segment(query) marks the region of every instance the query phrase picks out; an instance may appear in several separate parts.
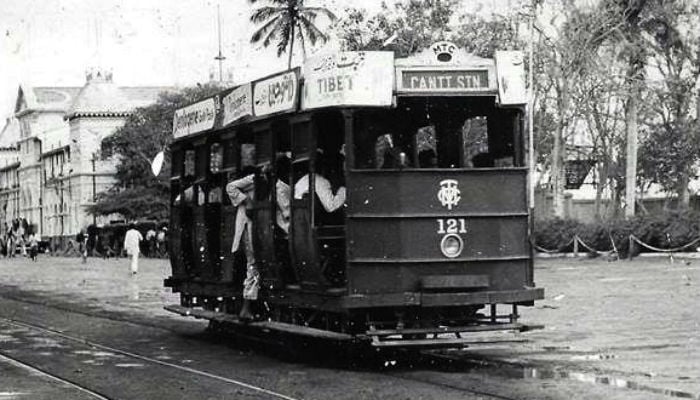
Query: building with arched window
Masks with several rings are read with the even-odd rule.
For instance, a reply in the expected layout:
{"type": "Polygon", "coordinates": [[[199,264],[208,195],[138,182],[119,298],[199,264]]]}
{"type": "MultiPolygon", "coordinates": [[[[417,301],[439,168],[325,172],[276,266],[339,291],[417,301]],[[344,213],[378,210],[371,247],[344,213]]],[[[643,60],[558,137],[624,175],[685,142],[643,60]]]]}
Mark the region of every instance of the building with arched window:
{"type": "Polygon", "coordinates": [[[14,116],[8,119],[0,135],[0,234],[4,230],[5,224],[19,218],[25,218],[33,231],[40,234],[43,239],[72,237],[89,224],[106,222],[87,214],[86,208],[94,202],[96,194],[109,188],[114,183],[115,163],[113,159],[100,159],[101,141],[116,131],[135,108],[151,104],[156,101],[160,93],[172,89],[165,87],[125,87],[114,84],[110,73],[87,73],[83,87],[32,87],[22,84],[18,90],[14,116]]]}

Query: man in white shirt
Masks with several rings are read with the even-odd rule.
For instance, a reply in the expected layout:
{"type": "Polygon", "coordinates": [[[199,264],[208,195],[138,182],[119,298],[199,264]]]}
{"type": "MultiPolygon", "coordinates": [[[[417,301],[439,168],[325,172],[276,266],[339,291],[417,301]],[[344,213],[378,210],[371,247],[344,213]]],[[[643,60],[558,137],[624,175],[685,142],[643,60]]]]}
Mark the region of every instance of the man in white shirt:
{"type": "Polygon", "coordinates": [[[127,252],[127,254],[131,256],[131,271],[132,275],[137,274],[138,270],[138,260],[140,249],[139,250],[140,242],[144,239],[140,232],[136,229],[134,224],[130,224],[129,229],[126,233],[124,241],[124,247],[127,252]]]}
{"type": "Polygon", "coordinates": [[[254,198],[255,180],[255,175],[252,173],[241,178],[228,183],[226,187],[226,191],[230,199],[233,206],[237,207],[236,222],[233,244],[231,252],[237,252],[243,244],[247,265],[246,277],[243,284],[243,297],[244,301],[239,315],[239,319],[247,321],[252,320],[254,316],[251,307],[251,302],[257,300],[260,286],[260,275],[255,263],[255,259],[252,240],[252,222],[247,213],[247,209],[252,209],[252,202],[254,198]]]}
{"type": "MultiPolygon", "coordinates": [[[[314,174],[314,180],[315,192],[320,202],[326,211],[330,213],[335,211],[342,207],[346,200],[346,188],[342,186],[334,193],[333,193],[330,181],[321,175],[317,174],[314,174]]],[[[306,174],[295,184],[294,195],[295,199],[301,199],[305,194],[309,192],[309,186],[310,174],[306,174]]]]}

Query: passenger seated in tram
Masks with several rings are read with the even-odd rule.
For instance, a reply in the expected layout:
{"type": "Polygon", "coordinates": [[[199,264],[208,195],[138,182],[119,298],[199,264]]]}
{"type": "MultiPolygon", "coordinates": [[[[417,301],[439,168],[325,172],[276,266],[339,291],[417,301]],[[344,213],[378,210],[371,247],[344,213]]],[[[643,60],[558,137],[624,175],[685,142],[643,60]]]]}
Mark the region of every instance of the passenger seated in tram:
{"type": "MultiPolygon", "coordinates": [[[[332,213],[341,208],[344,204],[346,200],[346,190],[345,186],[338,186],[334,188],[330,180],[326,177],[331,170],[329,167],[328,160],[324,156],[322,151],[317,151],[316,166],[317,171],[314,175],[315,185],[315,192],[319,201],[323,208],[327,213],[332,213]]],[[[307,173],[298,180],[294,188],[294,195],[295,199],[302,199],[305,194],[309,193],[309,186],[310,174],[307,173]]]]}
{"type": "Polygon", "coordinates": [[[245,252],[247,268],[246,269],[246,277],[243,284],[243,296],[244,302],[238,317],[242,320],[249,320],[253,319],[252,307],[251,303],[257,300],[260,284],[260,275],[255,264],[255,259],[252,240],[253,234],[252,220],[248,214],[252,208],[254,196],[254,168],[248,167],[242,171],[244,176],[227,184],[226,191],[230,198],[232,205],[237,207],[234,239],[231,252],[239,251],[242,245],[245,252]]]}
{"type": "Polygon", "coordinates": [[[395,169],[404,168],[409,166],[407,155],[402,149],[394,144],[394,138],[392,133],[387,133],[377,138],[375,149],[377,153],[377,163],[378,169],[395,169]]]}

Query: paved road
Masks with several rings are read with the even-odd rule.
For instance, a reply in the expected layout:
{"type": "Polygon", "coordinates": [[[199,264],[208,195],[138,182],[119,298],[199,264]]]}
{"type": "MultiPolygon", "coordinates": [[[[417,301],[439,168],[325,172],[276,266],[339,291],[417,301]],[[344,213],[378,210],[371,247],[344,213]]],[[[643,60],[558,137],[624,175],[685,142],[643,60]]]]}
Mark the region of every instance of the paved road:
{"type": "MultiPolygon", "coordinates": [[[[452,359],[477,361],[440,362],[421,360],[399,360],[397,365],[352,370],[321,365],[292,363],[267,352],[249,351],[203,333],[204,323],[175,316],[162,310],[162,304],[175,303],[178,298],[160,285],[169,272],[165,260],[145,260],[140,275],[131,278],[126,260],[94,260],[82,265],[77,259],[43,258],[36,264],[24,259],[0,260],[0,318],[10,318],[31,324],[25,328],[0,319],[0,353],[112,398],[138,399],[143,398],[272,398],[327,399],[387,398],[424,399],[475,398],[588,399],[641,399],[683,397],[699,398],[697,353],[698,317],[693,307],[697,302],[698,267],[683,262],[670,264],[664,259],[611,263],[600,260],[550,260],[538,262],[537,283],[548,288],[548,298],[536,308],[522,312],[528,321],[546,323],[547,330],[528,335],[530,342],[446,354],[452,359]],[[185,368],[180,369],[96,347],[95,343],[185,368]],[[191,373],[184,369],[198,370],[229,381],[191,373]],[[59,336],[55,332],[88,340],[88,344],[59,336]],[[33,331],[32,325],[44,327],[50,331],[33,331]],[[657,306],[653,314],[645,311],[657,306]],[[629,386],[635,390],[612,387],[629,386]]],[[[95,398],[68,385],[0,357],[0,394],[2,398],[95,398]]]]}

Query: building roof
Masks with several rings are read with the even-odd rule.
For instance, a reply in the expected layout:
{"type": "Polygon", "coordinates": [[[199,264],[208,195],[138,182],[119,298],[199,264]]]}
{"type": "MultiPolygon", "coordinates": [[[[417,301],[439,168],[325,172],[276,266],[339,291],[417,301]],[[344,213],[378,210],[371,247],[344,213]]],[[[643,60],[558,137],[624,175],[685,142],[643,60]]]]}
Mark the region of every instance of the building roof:
{"type": "Polygon", "coordinates": [[[102,76],[99,72],[95,77],[88,75],[87,83],[81,89],[66,112],[66,120],[84,116],[123,116],[130,113],[133,109],[151,104],[157,100],[159,93],[173,89],[169,87],[121,87],[114,84],[110,73],[102,76]]]}
{"type": "Polygon", "coordinates": [[[52,86],[32,87],[23,85],[18,88],[18,94],[15,109],[15,114],[27,111],[50,111],[65,112],[72,103],[75,97],[80,91],[81,87],[64,87],[52,86]]]}
{"type": "Polygon", "coordinates": [[[14,148],[20,136],[20,130],[19,123],[16,118],[12,117],[6,119],[4,126],[0,132],[0,149],[14,148]]]}

